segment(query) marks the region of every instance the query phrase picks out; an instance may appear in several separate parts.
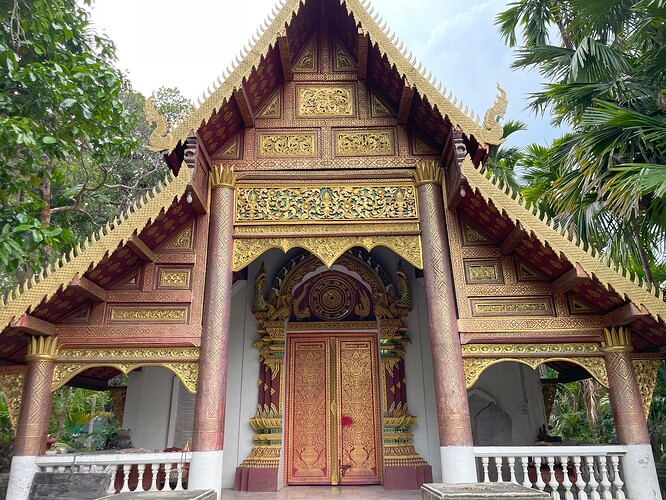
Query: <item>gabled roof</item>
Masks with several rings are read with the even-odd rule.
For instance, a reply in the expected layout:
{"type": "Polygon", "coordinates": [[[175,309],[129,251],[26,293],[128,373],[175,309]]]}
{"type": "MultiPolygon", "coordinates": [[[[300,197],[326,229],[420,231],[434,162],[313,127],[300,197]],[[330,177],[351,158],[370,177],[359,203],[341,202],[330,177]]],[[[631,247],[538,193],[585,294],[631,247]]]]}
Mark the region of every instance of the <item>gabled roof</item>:
{"type": "Polygon", "coordinates": [[[565,228],[557,227],[536,207],[532,206],[508,186],[504,186],[487,171],[475,167],[468,155],[461,165],[461,171],[471,188],[477,190],[487,202],[491,202],[513,222],[521,225],[525,232],[535,238],[541,243],[553,249],[556,254],[561,255],[573,265],[579,264],[587,274],[595,278],[608,290],[612,290],[625,300],[630,301],[639,306],[643,306],[656,321],[666,322],[666,304],[663,292],[652,284],[641,282],[637,276],[633,276],[633,282],[628,271],[612,261],[602,258],[592,250],[588,249],[565,228]]]}
{"type": "MultiPolygon", "coordinates": [[[[458,127],[469,137],[474,137],[479,144],[498,144],[502,142],[503,129],[496,119],[503,116],[507,105],[506,93],[498,86],[499,93],[494,104],[485,114],[482,120],[443,88],[426,68],[413,57],[379,17],[368,2],[356,0],[329,0],[339,3],[353,19],[360,33],[367,35],[371,44],[375,46],[396,72],[410,85],[436,110],[449,119],[453,126],[458,127]]],[[[252,73],[257,70],[270,51],[278,45],[278,39],[297,17],[298,12],[316,0],[281,0],[282,6],[270,16],[257,31],[258,37],[253,37],[232,64],[203,96],[203,102],[170,133],[165,126],[159,127],[152,134],[150,144],[151,150],[171,152],[190,135],[204,125],[230,101],[235,92],[242,89],[243,83],[248,81],[252,73]]]]}
{"type": "Polygon", "coordinates": [[[182,197],[191,178],[188,167],[183,166],[176,178],[172,172],[161,182],[130,208],[111,223],[100,229],[98,233],[94,233],[68,255],[64,255],[40,274],[8,293],[6,299],[0,298],[0,331],[7,327],[13,319],[18,319],[22,314],[33,311],[43,301],[48,301],[62,287],[66,287],[77,275],[83,276],[86,271],[101,262],[104,258],[141,231],[149,223],[156,220],[162,211],[167,211],[174,201],[182,197]]]}

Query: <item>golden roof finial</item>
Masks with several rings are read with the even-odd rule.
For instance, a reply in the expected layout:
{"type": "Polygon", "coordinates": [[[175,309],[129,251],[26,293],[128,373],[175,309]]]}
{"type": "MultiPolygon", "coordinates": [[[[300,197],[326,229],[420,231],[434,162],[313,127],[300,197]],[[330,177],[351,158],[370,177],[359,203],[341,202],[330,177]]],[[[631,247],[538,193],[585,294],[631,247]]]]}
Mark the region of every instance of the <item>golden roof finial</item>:
{"type": "Polygon", "coordinates": [[[156,107],[152,96],[146,100],[144,106],[144,111],[146,116],[146,120],[149,125],[154,123],[156,127],[150,135],[148,149],[156,152],[169,150],[172,146],[172,135],[169,130],[166,120],[159,112],[156,107]]]}
{"type": "Polygon", "coordinates": [[[486,112],[484,116],[484,126],[497,141],[501,142],[503,135],[503,127],[499,124],[499,120],[503,118],[506,112],[508,101],[506,93],[497,82],[498,94],[493,104],[486,112]]]}

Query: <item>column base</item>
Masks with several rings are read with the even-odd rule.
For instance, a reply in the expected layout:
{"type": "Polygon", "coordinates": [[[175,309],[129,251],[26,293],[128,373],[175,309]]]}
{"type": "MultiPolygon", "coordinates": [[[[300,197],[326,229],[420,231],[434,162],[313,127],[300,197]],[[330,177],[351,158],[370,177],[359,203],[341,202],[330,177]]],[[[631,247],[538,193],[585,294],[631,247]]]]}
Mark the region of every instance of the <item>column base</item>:
{"type": "Polygon", "coordinates": [[[27,500],[32,485],[34,474],[40,470],[36,463],[36,456],[14,456],[12,459],[6,499],[19,500],[27,500]]]}
{"type": "Polygon", "coordinates": [[[223,450],[217,451],[193,451],[189,472],[188,490],[214,490],[218,495],[218,499],[221,495],[222,487],[222,478],[223,450]]]}
{"type": "Polygon", "coordinates": [[[271,492],[278,491],[278,467],[268,467],[256,468],[240,466],[236,468],[236,472],[234,489],[237,491],[260,492],[271,492]]]}
{"type": "Polygon", "coordinates": [[[657,499],[661,498],[659,485],[656,468],[651,447],[648,443],[640,445],[626,445],[627,449],[627,453],[622,462],[622,478],[625,482],[624,491],[627,498],[636,499],[657,499]]]}
{"type": "Polygon", "coordinates": [[[433,483],[432,472],[432,467],[427,464],[423,465],[392,465],[384,467],[384,488],[387,490],[419,490],[424,483],[433,483]]]}
{"type": "Polygon", "coordinates": [[[441,446],[440,450],[442,473],[442,483],[474,483],[478,482],[476,471],[476,465],[473,448],[471,446],[467,447],[459,446],[441,446]]]}

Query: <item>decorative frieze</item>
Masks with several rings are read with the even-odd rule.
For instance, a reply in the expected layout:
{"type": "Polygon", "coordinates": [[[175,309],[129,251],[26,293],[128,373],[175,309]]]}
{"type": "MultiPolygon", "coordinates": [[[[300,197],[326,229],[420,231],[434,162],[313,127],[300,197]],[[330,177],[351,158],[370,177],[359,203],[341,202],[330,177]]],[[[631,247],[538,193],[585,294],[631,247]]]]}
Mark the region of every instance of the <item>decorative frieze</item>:
{"type": "Polygon", "coordinates": [[[553,316],[553,306],[551,297],[535,297],[531,298],[511,297],[504,297],[502,298],[471,298],[470,301],[473,316],[511,316],[515,315],[524,316],[553,316]]]}
{"type": "Polygon", "coordinates": [[[466,280],[468,284],[489,283],[499,284],[503,282],[503,279],[501,269],[501,263],[499,259],[494,259],[490,260],[465,260],[464,265],[466,280]]]}
{"type": "Polygon", "coordinates": [[[350,85],[322,86],[323,85],[311,86],[297,86],[297,116],[301,118],[320,117],[348,117],[355,116],[355,104],[354,87],[350,85]]]}
{"type": "Polygon", "coordinates": [[[314,132],[298,132],[272,133],[258,132],[258,152],[259,156],[268,157],[288,157],[292,156],[305,157],[311,157],[315,156],[316,150],[316,133],[314,132]]]}
{"type": "Polygon", "coordinates": [[[415,188],[408,184],[394,184],[392,185],[335,185],[315,187],[293,186],[278,186],[274,187],[254,186],[241,187],[236,191],[235,210],[235,224],[263,222],[311,223],[317,221],[365,221],[418,219],[418,214],[415,188]]]}
{"type": "Polygon", "coordinates": [[[356,70],[357,66],[355,61],[353,59],[343,47],[340,43],[335,43],[334,60],[334,71],[351,71],[356,70]]]}
{"type": "Polygon", "coordinates": [[[178,306],[110,306],[109,322],[152,322],[175,323],[187,323],[189,306],[185,305],[178,306]]]}
{"type": "Polygon", "coordinates": [[[166,268],[160,267],[158,270],[158,288],[163,289],[163,288],[170,289],[189,289],[190,287],[191,269],[184,269],[166,268]]]}
{"type": "Polygon", "coordinates": [[[393,129],[379,129],[381,130],[339,131],[335,131],[335,152],[337,156],[378,155],[391,155],[395,154],[393,129]]]}

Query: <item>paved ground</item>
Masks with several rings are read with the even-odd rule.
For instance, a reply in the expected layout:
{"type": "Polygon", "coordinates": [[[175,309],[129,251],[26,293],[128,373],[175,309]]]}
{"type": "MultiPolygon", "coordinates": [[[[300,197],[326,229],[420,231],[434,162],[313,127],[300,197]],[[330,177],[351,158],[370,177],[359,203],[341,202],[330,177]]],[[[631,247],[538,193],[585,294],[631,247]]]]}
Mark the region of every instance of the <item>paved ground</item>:
{"type": "Polygon", "coordinates": [[[421,498],[420,491],[388,491],[380,486],[345,486],[341,487],[319,486],[291,486],[274,493],[239,492],[232,490],[223,490],[222,499],[227,500],[253,499],[260,500],[300,500],[317,499],[362,500],[416,500],[421,498]]]}
{"type": "MultiPolygon", "coordinates": [[[[277,492],[240,492],[232,490],[223,490],[222,500],[307,500],[312,499],[339,500],[417,500],[421,498],[420,491],[386,491],[382,486],[346,486],[342,487],[318,486],[289,486],[277,492]]],[[[117,500],[156,500],[160,499],[189,500],[208,499],[204,491],[194,492],[183,491],[179,492],[155,492],[127,493],[110,496],[100,500],[110,499],[117,500]]]]}

